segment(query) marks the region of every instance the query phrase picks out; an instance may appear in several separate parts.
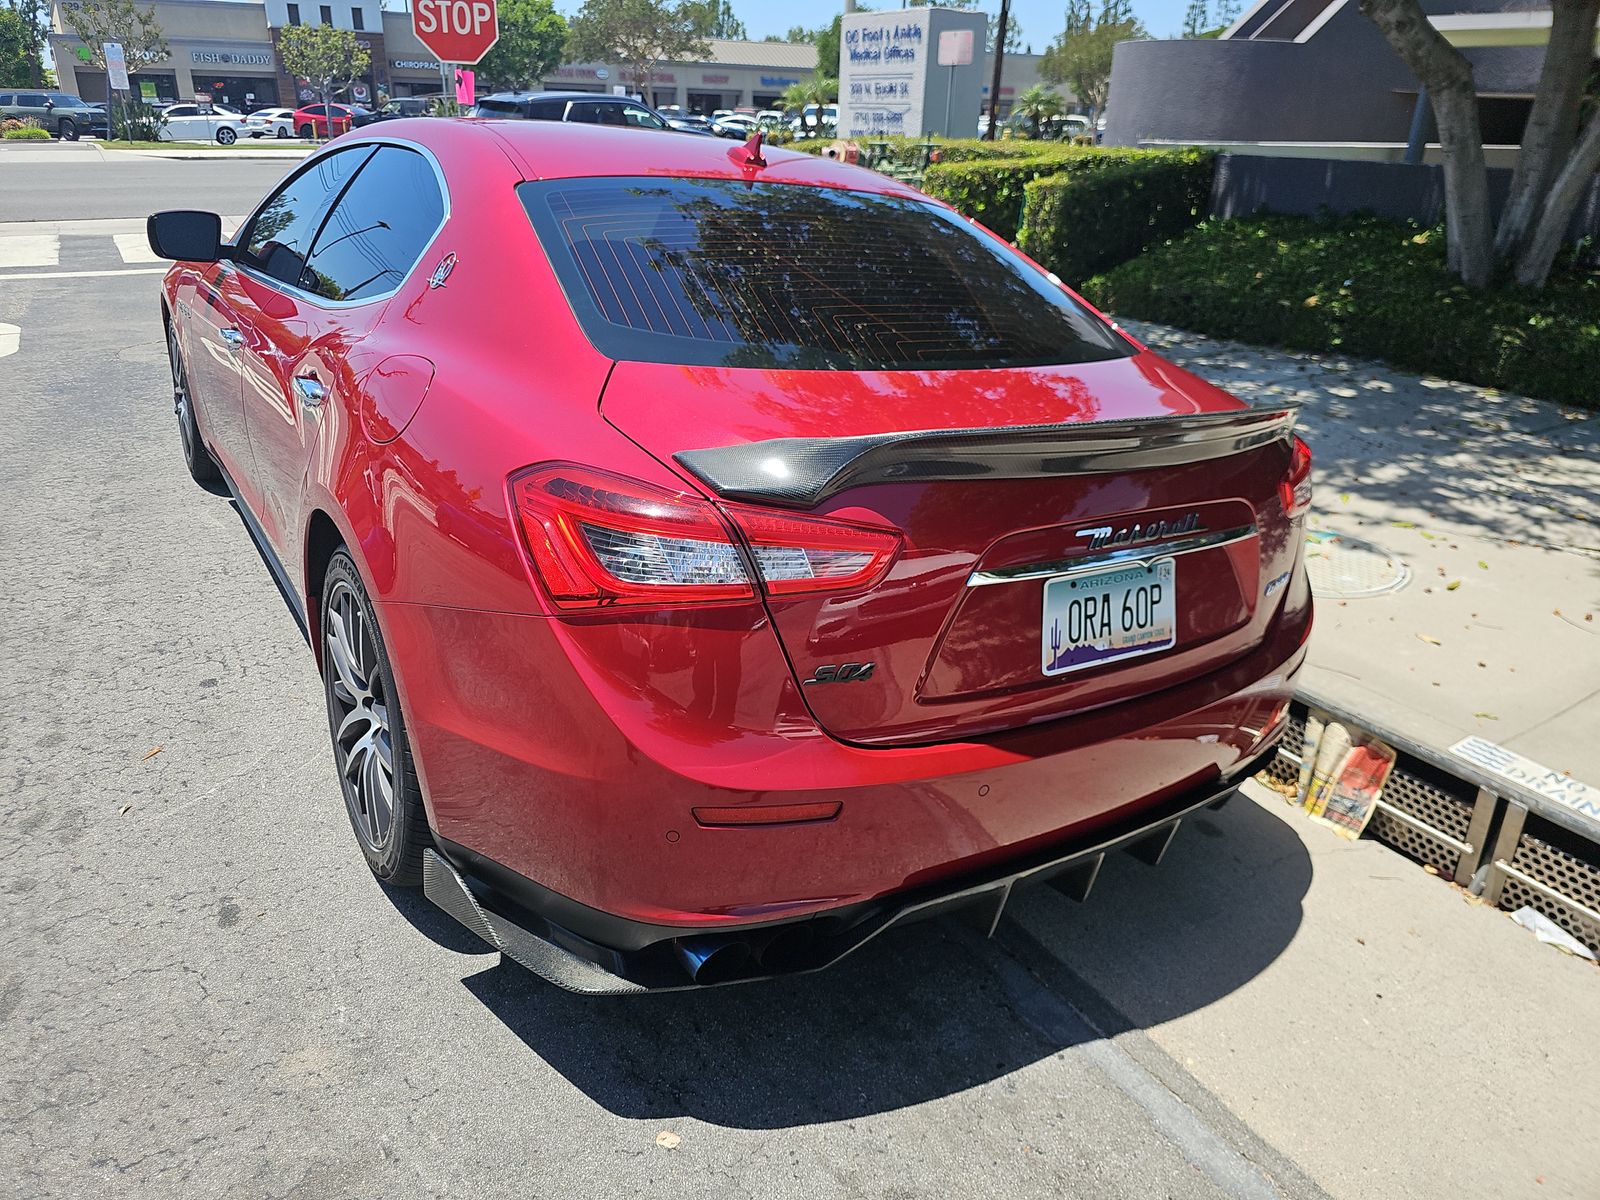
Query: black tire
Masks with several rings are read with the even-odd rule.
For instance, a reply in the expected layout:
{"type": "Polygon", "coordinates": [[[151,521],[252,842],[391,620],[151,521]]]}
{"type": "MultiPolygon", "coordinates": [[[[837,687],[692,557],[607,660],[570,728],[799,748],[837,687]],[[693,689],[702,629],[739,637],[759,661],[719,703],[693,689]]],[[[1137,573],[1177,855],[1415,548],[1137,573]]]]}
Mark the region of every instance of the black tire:
{"type": "Polygon", "coordinates": [[[276,137],[280,140],[286,140],[289,136],[289,131],[287,127],[281,124],[277,126],[276,137]]]}
{"type": "Polygon", "coordinates": [[[366,592],[349,553],[341,547],[330,560],[321,597],[320,646],[330,733],[345,808],[362,854],[375,877],[388,884],[412,888],[422,883],[422,856],[432,841],[388,654],[366,592]],[[383,819],[382,782],[389,782],[387,824],[383,819]],[[385,739],[388,747],[388,771],[384,766],[385,739]]]}
{"type": "Polygon", "coordinates": [[[76,141],[80,136],[75,121],[69,118],[63,118],[58,125],[58,137],[64,141],[76,141]]]}
{"type": "Polygon", "coordinates": [[[224,126],[217,129],[216,134],[216,140],[220,145],[229,146],[234,144],[237,140],[237,132],[232,128],[228,126],[224,126]]]}
{"type": "Polygon", "coordinates": [[[174,394],[174,411],[178,421],[183,456],[190,475],[198,483],[206,486],[220,481],[220,470],[207,449],[199,431],[186,369],[175,328],[169,320],[167,324],[167,339],[174,394]]]}
{"type": "Polygon", "coordinates": [[[298,136],[304,140],[310,140],[314,137],[315,131],[312,124],[308,123],[300,126],[298,132],[298,136]]]}

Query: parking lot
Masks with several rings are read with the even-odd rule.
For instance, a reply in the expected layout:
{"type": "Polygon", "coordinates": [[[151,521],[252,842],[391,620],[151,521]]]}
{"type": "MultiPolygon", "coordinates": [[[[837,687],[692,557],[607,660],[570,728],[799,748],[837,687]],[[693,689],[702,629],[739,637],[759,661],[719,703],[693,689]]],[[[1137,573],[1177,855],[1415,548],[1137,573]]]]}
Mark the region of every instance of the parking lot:
{"type": "Polygon", "coordinates": [[[1186,823],[1160,868],[1110,861],[1087,905],[1045,890],[1020,898],[991,941],[954,920],[911,927],[826,974],[697,993],[602,999],[565,995],[490,952],[415,893],[381,888],[355,852],[335,779],[317,668],[230,501],[191,484],[180,459],[155,289],[161,268],[139,250],[143,215],[163,206],[245,213],[288,163],[44,158],[49,149],[0,153],[0,323],[17,328],[14,353],[0,336],[5,652],[0,658],[0,814],[10,835],[0,856],[0,1023],[0,1194],[23,1196],[477,1196],[1192,1197],[1596,1196],[1600,1185],[1592,1144],[1600,1110],[1595,967],[1559,954],[1378,843],[1342,841],[1253,784],[1225,808],[1186,823]]]}

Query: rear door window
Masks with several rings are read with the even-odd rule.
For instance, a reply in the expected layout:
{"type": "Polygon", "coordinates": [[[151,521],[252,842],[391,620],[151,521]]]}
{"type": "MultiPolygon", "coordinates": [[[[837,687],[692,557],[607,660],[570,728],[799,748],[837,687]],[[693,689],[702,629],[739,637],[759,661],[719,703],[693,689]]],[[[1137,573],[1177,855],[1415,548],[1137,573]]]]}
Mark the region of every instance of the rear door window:
{"type": "Polygon", "coordinates": [[[665,122],[652,112],[640,106],[625,104],[620,107],[624,123],[631,126],[654,129],[662,129],[666,128],[665,122]]]}
{"type": "Polygon", "coordinates": [[[1128,356],[1132,346],[999,240],[976,232],[961,217],[931,203],[843,189],[743,181],[607,178],[536,181],[519,186],[519,193],[585,335],[602,353],[617,359],[709,365],[863,370],[972,368],[1076,363],[1128,356]]]}
{"type": "Polygon", "coordinates": [[[439,229],[444,213],[444,199],[431,163],[419,152],[388,145],[380,147],[337,201],[317,236],[306,267],[317,294],[333,300],[353,301],[383,296],[398,287],[439,229]]]}
{"type": "Polygon", "coordinates": [[[526,107],[527,118],[541,120],[562,120],[566,110],[567,102],[563,100],[547,100],[543,101],[530,102],[526,107]]]}
{"type": "Polygon", "coordinates": [[[357,146],[320,158],[282,187],[260,209],[240,239],[244,264],[272,278],[303,290],[315,290],[306,274],[306,260],[323,217],[363,161],[372,155],[372,146],[357,146]]]}
{"type": "Polygon", "coordinates": [[[517,117],[521,115],[520,107],[516,102],[500,100],[486,99],[479,102],[476,107],[480,115],[517,117]]]}

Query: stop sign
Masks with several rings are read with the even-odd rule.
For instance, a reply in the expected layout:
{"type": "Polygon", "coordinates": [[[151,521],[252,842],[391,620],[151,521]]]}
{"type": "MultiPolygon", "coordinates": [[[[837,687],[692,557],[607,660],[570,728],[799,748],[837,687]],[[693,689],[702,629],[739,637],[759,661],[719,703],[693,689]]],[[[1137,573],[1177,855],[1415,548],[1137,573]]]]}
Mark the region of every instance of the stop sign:
{"type": "Polygon", "coordinates": [[[412,21],[414,34],[441,62],[468,65],[477,63],[499,39],[496,0],[413,0],[412,21]]]}

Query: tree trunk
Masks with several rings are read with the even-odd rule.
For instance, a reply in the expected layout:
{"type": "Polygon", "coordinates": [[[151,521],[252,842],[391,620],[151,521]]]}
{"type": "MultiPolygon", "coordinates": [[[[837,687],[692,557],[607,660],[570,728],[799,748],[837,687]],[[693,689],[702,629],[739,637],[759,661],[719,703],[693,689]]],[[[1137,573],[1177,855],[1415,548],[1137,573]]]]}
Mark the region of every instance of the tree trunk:
{"type": "Polygon", "coordinates": [[[1525,246],[1543,200],[1571,150],[1578,132],[1580,110],[1594,53],[1595,26],[1600,16],[1600,0],[1554,0],[1552,26],[1536,95],[1523,136],[1516,170],[1496,238],[1495,253],[1502,259],[1515,258],[1525,246]]]}
{"type": "Polygon", "coordinates": [[[1591,116],[1581,137],[1560,173],[1555,179],[1539,210],[1538,221],[1526,246],[1516,263],[1515,278],[1519,284],[1536,287],[1543,286],[1563,242],[1574,211],[1600,166],[1600,111],[1591,116]]]}
{"type": "Polygon", "coordinates": [[[1449,267],[1471,287],[1482,288],[1489,282],[1494,263],[1487,180],[1473,71],[1470,63],[1429,24],[1417,0],[1360,0],[1361,9],[1381,30],[1388,41],[1428,91],[1440,132],[1443,166],[1449,267]]]}

